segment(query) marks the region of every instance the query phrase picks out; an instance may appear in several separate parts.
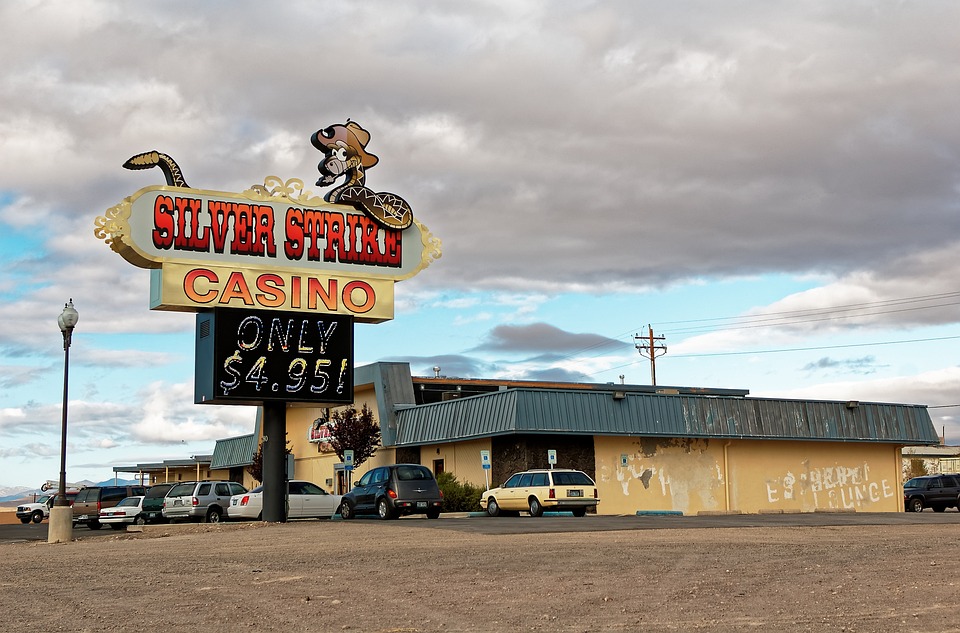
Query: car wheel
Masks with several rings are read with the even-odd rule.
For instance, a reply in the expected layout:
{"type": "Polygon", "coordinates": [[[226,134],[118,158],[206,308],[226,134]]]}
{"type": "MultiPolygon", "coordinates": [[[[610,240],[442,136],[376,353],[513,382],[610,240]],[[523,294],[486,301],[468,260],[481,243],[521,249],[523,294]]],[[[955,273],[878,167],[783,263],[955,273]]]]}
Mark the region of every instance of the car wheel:
{"type": "Polygon", "coordinates": [[[529,501],[529,514],[533,517],[538,517],[542,516],[543,512],[543,508],[536,497],[531,497],[529,501]]]}
{"type": "Polygon", "coordinates": [[[102,524],[98,521],[92,521],[87,523],[89,529],[94,530],[99,530],[102,526],[102,524]]]}
{"type": "Polygon", "coordinates": [[[142,515],[138,515],[134,520],[134,524],[140,526],[141,526],[146,524],[146,520],[144,516],[142,515]]]}
{"type": "Polygon", "coordinates": [[[385,498],[381,498],[377,504],[377,512],[380,519],[384,520],[388,520],[393,518],[393,512],[385,498]]]}
{"type": "Polygon", "coordinates": [[[584,517],[586,513],[586,508],[574,508],[572,511],[574,516],[577,517],[584,517]]]}
{"type": "Polygon", "coordinates": [[[41,523],[43,519],[43,513],[40,511],[34,511],[31,518],[33,522],[34,523],[41,523]]]}
{"type": "Polygon", "coordinates": [[[914,512],[922,512],[924,507],[922,499],[918,498],[912,498],[908,503],[909,511],[914,512]]]}
{"type": "Polygon", "coordinates": [[[343,501],[340,507],[339,512],[343,520],[349,520],[355,518],[355,513],[354,515],[353,509],[347,501],[343,501]]]}
{"type": "Polygon", "coordinates": [[[427,511],[426,515],[428,519],[438,519],[441,513],[439,508],[432,508],[427,511]]]}
{"type": "Polygon", "coordinates": [[[205,522],[210,523],[219,523],[221,520],[221,511],[217,508],[212,508],[208,510],[205,518],[205,522]]]}
{"type": "Polygon", "coordinates": [[[500,508],[495,498],[491,497],[487,503],[487,514],[492,517],[498,517],[501,513],[500,508]]]}
{"type": "Polygon", "coordinates": [[[31,521],[31,517],[24,517],[20,519],[20,520],[22,524],[27,524],[31,521]]]}

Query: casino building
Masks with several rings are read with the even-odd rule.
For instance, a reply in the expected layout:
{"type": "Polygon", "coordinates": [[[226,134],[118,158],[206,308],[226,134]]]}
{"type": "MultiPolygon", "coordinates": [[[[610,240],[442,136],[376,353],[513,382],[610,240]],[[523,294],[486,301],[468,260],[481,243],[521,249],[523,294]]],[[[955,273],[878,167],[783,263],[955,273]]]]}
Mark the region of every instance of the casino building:
{"type": "MultiPolygon", "coordinates": [[[[548,450],[556,450],[557,466],[581,469],[596,479],[600,492],[599,514],[737,512],[902,511],[901,451],[902,447],[936,444],[939,440],[925,406],[887,403],[751,398],[745,390],[448,378],[411,376],[409,364],[381,362],[355,369],[355,406],[368,405],[380,421],[383,446],[372,459],[358,467],[356,477],[377,464],[413,461],[480,486],[500,484],[517,470],[548,466],[548,450]],[[486,473],[481,465],[481,450],[490,451],[491,467],[486,473]]],[[[287,408],[287,431],[294,457],[294,476],[343,490],[346,485],[342,464],[324,441],[321,428],[329,416],[328,410],[294,405],[287,408]]],[[[232,442],[249,439],[219,441],[217,449],[225,453],[232,442]]]]}
{"type": "MultiPolygon", "coordinates": [[[[902,512],[901,448],[939,444],[939,440],[925,406],[889,403],[751,398],[746,390],[449,378],[412,376],[407,363],[381,362],[354,369],[356,408],[366,404],[375,414],[381,426],[382,446],[372,458],[358,467],[353,480],[376,465],[413,461],[479,486],[498,485],[518,470],[548,466],[548,450],[556,450],[557,466],[583,470],[596,479],[601,497],[598,514],[675,513],[685,514],[841,511],[902,512]],[[480,451],[489,451],[491,468],[483,470],[480,451]]],[[[346,491],[349,481],[323,430],[331,410],[301,405],[287,405],[287,439],[293,453],[289,476],[313,481],[336,493],[346,491]]],[[[219,440],[212,455],[113,469],[148,474],[151,482],[195,479],[230,479],[255,486],[246,470],[259,444],[261,429],[259,421],[253,434],[219,440]]]]}

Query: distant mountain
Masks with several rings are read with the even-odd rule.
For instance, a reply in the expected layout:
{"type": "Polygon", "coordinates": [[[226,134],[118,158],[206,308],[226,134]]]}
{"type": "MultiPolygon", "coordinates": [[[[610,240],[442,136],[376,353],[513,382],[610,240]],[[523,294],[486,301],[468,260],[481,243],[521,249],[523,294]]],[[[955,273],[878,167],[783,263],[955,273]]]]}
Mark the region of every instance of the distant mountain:
{"type": "Polygon", "coordinates": [[[7,500],[19,499],[28,493],[32,494],[32,489],[21,486],[14,486],[12,487],[0,487],[0,502],[7,500]]]}

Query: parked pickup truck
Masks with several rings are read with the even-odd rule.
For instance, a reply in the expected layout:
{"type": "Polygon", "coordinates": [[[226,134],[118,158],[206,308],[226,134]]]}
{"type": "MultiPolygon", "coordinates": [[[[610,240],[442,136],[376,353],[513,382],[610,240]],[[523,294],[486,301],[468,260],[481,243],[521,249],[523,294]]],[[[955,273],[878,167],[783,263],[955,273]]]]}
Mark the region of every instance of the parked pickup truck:
{"type": "Polygon", "coordinates": [[[948,507],[960,507],[960,474],[942,474],[916,477],[904,482],[904,505],[905,511],[920,512],[927,508],[931,508],[936,512],[942,512],[948,507]]]}
{"type": "MultiPolygon", "coordinates": [[[[38,498],[35,502],[19,505],[16,510],[16,516],[24,525],[30,522],[39,523],[44,519],[49,517],[50,509],[54,504],[56,497],[56,493],[44,495],[38,498]]],[[[72,503],[77,493],[75,492],[67,492],[68,503],[72,503]]]]}

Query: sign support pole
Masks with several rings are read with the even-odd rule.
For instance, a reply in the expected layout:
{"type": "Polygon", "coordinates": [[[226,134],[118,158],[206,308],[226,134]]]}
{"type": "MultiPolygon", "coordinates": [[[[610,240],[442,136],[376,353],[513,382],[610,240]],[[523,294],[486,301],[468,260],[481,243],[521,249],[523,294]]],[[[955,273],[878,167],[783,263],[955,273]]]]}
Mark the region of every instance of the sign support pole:
{"type": "Polygon", "coordinates": [[[286,522],[286,465],[285,456],[286,434],[285,424],[286,406],[285,402],[263,402],[263,494],[262,519],[267,522],[286,522]]]}

